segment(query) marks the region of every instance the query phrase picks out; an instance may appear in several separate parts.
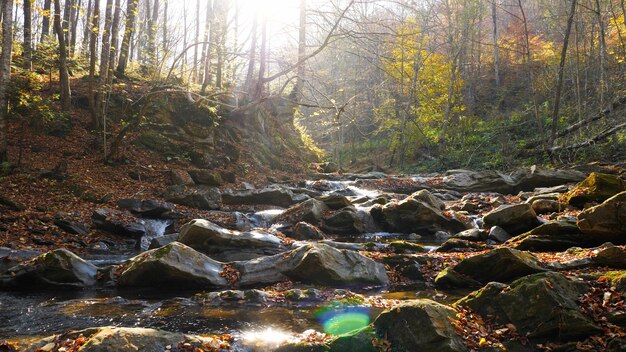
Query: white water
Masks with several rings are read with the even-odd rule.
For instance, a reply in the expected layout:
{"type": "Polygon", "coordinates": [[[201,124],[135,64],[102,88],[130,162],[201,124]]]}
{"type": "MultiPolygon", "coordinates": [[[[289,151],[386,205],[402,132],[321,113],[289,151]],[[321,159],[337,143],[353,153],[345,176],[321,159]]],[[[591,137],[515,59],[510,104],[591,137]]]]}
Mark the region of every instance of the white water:
{"type": "Polygon", "coordinates": [[[148,249],[152,240],[153,239],[164,235],[168,226],[172,225],[172,220],[154,219],[141,219],[141,222],[144,226],[146,230],[146,234],[141,238],[141,250],[144,251],[148,249]]]}

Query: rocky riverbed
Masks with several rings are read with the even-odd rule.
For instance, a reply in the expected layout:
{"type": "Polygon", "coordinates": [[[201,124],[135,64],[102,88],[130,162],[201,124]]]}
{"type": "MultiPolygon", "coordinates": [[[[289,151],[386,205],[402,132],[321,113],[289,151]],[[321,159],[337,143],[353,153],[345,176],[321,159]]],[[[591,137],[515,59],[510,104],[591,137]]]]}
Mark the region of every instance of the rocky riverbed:
{"type": "Polygon", "coordinates": [[[44,253],[24,248],[0,248],[0,338],[8,340],[0,348],[31,351],[131,351],[200,350],[273,351],[432,351],[507,350],[519,351],[622,350],[625,346],[626,311],[622,305],[626,287],[626,185],[619,175],[562,170],[543,170],[532,167],[509,174],[457,170],[441,175],[390,176],[379,173],[355,175],[321,175],[307,182],[276,184],[259,189],[245,183],[238,189],[221,190],[196,181],[167,188],[162,199],[128,199],[119,201],[116,208],[95,208],[89,225],[60,214],[54,223],[62,230],[87,236],[92,229],[103,230],[120,240],[95,242],[76,250],[61,248],[44,253]],[[181,209],[204,209],[203,218],[188,220],[181,209]]]}

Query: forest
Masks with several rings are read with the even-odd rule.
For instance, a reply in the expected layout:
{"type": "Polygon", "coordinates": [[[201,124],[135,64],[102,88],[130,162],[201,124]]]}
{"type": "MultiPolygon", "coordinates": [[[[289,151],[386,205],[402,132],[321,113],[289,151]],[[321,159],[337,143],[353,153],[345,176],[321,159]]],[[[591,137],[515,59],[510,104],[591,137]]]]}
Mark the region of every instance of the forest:
{"type": "Polygon", "coordinates": [[[0,0],[0,351],[66,352],[71,351],[411,352],[448,351],[626,351],[626,1],[617,0],[0,0]]]}

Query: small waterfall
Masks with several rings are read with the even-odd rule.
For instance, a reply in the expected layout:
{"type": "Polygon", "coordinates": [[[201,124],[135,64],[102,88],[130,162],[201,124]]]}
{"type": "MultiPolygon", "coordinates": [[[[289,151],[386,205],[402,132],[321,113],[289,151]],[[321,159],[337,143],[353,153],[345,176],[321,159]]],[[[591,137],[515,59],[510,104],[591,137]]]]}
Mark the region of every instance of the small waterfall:
{"type": "Polygon", "coordinates": [[[249,218],[255,228],[267,228],[271,227],[273,220],[277,217],[286,211],[283,209],[268,209],[270,210],[265,210],[257,212],[249,216],[249,218]]]}
{"type": "Polygon", "coordinates": [[[148,249],[152,240],[152,239],[163,236],[165,233],[167,228],[172,225],[173,221],[168,219],[142,219],[141,222],[144,226],[146,230],[146,234],[141,238],[141,242],[140,247],[143,252],[148,249]]]}

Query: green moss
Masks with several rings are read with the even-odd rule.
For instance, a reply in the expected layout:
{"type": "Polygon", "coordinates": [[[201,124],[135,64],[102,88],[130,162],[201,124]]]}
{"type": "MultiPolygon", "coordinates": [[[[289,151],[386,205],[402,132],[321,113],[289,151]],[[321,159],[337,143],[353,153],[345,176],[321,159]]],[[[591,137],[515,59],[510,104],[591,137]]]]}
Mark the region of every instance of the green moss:
{"type": "Polygon", "coordinates": [[[626,191],[626,184],[619,176],[604,174],[593,172],[588,177],[569,192],[563,195],[562,201],[573,206],[582,207],[586,204],[592,202],[602,202],[611,197],[621,192],[626,191]]]}
{"type": "Polygon", "coordinates": [[[405,241],[395,241],[390,243],[389,244],[389,248],[396,253],[413,252],[420,253],[425,252],[425,250],[423,246],[418,244],[405,241]]]}

